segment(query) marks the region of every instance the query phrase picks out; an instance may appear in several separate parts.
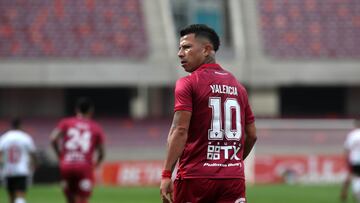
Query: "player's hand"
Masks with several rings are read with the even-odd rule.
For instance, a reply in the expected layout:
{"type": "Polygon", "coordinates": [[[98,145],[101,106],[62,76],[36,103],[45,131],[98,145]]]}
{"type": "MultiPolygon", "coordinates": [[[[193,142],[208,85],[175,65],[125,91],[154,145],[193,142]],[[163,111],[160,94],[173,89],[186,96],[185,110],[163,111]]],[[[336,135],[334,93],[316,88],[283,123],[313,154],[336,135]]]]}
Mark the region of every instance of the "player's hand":
{"type": "Polygon", "coordinates": [[[160,189],[160,195],[163,203],[172,203],[173,201],[173,184],[171,179],[169,178],[164,178],[161,180],[160,189]]]}

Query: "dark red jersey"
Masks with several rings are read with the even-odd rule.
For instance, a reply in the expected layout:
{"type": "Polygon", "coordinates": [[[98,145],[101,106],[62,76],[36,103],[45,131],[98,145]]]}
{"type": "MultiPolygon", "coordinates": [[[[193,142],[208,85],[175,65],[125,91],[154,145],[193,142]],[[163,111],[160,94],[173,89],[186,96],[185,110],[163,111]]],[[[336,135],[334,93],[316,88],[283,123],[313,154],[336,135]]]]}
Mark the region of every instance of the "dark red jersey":
{"type": "Polygon", "coordinates": [[[178,80],[176,84],[175,93],[175,111],[191,111],[192,115],[189,129],[187,142],[183,153],[180,158],[179,162],[178,177],[187,178],[244,178],[244,169],[242,157],[243,155],[245,135],[244,129],[245,125],[254,122],[254,117],[248,101],[247,93],[245,89],[230,72],[224,70],[217,64],[205,64],[200,67],[189,75],[178,80]]]}
{"type": "Polygon", "coordinates": [[[93,154],[98,144],[103,144],[105,136],[100,126],[95,122],[89,119],[74,117],[66,118],[61,120],[58,125],[57,128],[61,131],[63,135],[61,139],[61,144],[60,165],[82,165],[86,164],[92,167],[93,163],[93,154]]]}

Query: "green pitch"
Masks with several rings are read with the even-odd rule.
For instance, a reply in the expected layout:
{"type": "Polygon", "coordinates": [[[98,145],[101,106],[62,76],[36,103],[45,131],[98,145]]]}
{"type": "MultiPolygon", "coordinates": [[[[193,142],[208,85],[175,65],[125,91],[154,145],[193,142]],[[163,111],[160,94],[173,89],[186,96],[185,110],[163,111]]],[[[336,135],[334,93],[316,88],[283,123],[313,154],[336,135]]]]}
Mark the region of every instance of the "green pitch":
{"type": "MultiPolygon", "coordinates": [[[[281,185],[257,185],[255,186],[248,186],[247,190],[249,203],[335,203],[339,202],[339,197],[340,185],[303,186],[297,185],[293,186],[281,185]]],[[[159,190],[157,187],[142,187],[144,188],[136,187],[97,187],[94,191],[93,196],[90,203],[160,203],[159,190]]],[[[62,193],[58,185],[35,185],[29,189],[27,198],[29,203],[65,203],[62,193]]],[[[0,187],[0,203],[7,202],[7,197],[4,188],[0,187]]]]}

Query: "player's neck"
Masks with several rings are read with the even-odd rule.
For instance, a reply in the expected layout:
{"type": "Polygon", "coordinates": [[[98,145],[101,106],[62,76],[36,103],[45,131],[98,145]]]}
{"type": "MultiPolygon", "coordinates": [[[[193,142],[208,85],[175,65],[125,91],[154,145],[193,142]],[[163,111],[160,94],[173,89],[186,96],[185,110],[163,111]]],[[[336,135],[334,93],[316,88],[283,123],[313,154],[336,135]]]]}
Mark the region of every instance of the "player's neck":
{"type": "Polygon", "coordinates": [[[77,118],[84,119],[89,119],[92,117],[88,114],[77,113],[76,116],[77,118]]]}
{"type": "Polygon", "coordinates": [[[211,64],[216,63],[215,57],[211,55],[207,56],[209,57],[206,57],[203,63],[204,64],[211,64]]]}
{"type": "Polygon", "coordinates": [[[19,128],[12,128],[9,130],[16,131],[21,131],[21,129],[19,128]]]}

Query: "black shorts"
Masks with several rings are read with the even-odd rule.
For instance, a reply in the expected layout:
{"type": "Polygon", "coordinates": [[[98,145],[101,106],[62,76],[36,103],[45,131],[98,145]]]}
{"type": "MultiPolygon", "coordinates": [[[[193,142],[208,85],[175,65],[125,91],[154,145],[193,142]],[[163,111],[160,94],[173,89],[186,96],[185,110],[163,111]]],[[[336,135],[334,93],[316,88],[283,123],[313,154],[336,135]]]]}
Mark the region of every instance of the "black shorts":
{"type": "Polygon", "coordinates": [[[354,175],[359,176],[360,176],[360,165],[356,164],[358,165],[351,165],[351,170],[354,175]]]}
{"type": "Polygon", "coordinates": [[[13,192],[18,191],[26,192],[28,186],[29,180],[28,182],[29,178],[28,176],[14,176],[10,177],[6,177],[4,178],[4,182],[5,186],[9,192],[13,192]]]}

